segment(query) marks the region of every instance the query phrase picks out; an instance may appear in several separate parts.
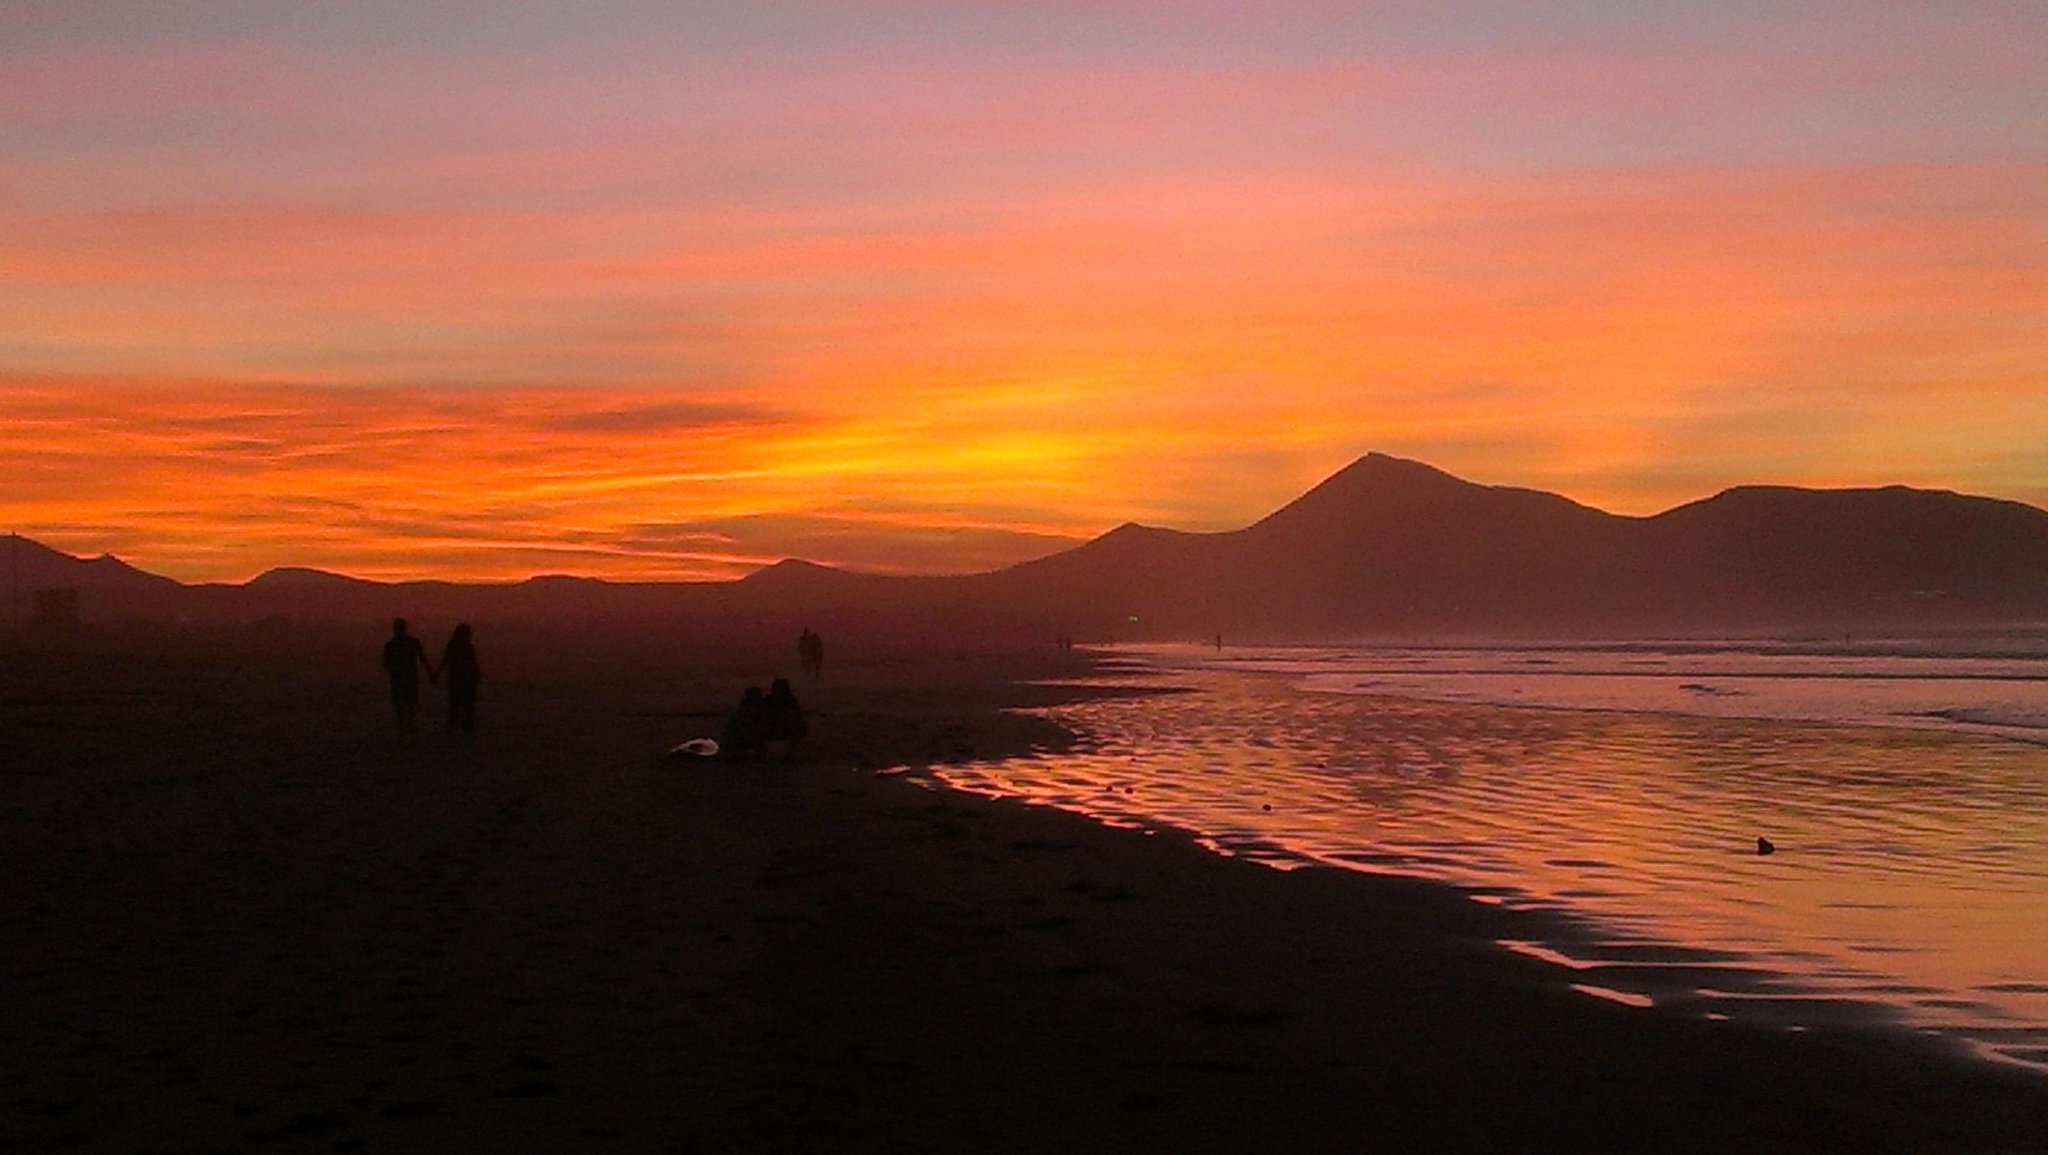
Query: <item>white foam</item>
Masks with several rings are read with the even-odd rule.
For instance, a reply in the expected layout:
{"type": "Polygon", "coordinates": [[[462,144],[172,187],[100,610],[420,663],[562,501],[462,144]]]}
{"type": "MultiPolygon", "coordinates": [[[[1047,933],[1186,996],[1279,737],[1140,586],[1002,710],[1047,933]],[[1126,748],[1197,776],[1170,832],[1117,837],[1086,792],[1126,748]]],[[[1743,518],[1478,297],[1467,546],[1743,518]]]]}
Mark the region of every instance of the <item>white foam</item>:
{"type": "Polygon", "coordinates": [[[2048,656],[2032,653],[1979,654],[1894,649],[1880,652],[1790,650],[1747,643],[1695,644],[1661,649],[1637,645],[1560,647],[1537,650],[1469,647],[1268,647],[1218,655],[1173,647],[1148,652],[1167,666],[1200,666],[1292,676],[1305,690],[1506,706],[1603,710],[1928,729],[2048,743],[2048,656]]]}

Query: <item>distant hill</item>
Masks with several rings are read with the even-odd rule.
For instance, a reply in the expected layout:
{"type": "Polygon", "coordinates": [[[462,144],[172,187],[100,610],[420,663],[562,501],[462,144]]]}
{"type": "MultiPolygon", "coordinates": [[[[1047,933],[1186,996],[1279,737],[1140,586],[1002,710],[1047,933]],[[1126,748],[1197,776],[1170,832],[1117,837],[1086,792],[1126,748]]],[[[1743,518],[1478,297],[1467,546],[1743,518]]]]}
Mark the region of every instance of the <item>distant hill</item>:
{"type": "Polygon", "coordinates": [[[1421,463],[1371,453],[1253,525],[1231,532],[1195,534],[1129,523],[1074,549],[990,573],[953,577],[897,577],[855,573],[793,559],[725,583],[621,583],[553,577],[506,584],[376,583],[303,569],[274,570],[244,585],[181,586],[106,557],[86,562],[22,539],[26,583],[75,585],[86,591],[87,616],[294,617],[522,618],[560,622],[646,622],[790,633],[804,623],[827,630],[943,638],[1076,636],[1082,639],[1535,636],[1834,631],[2048,621],[2048,512],[2021,503],[1903,487],[1832,490],[1747,485],[1649,517],[1616,516],[1542,491],[1473,484],[1421,463]]]}
{"type": "Polygon", "coordinates": [[[1077,611],[1089,606],[1116,606],[1124,629],[1166,636],[1402,636],[1464,634],[1560,635],[1870,628],[2048,619],[2048,512],[2020,503],[1900,487],[1846,490],[1743,487],[1648,518],[1615,516],[1542,491],[1472,484],[1420,463],[1372,453],[1245,530],[1200,536],[1126,526],[1086,545],[985,578],[1010,598],[1077,611]]]}
{"type": "Polygon", "coordinates": [[[1602,560],[1622,546],[1627,521],[1543,492],[1474,485],[1422,464],[1374,454],[1363,458],[1252,526],[1234,532],[1196,535],[1128,526],[1062,555],[1016,567],[996,579],[1014,598],[1042,597],[1067,606],[1120,605],[1125,628],[1150,622],[1169,633],[1197,636],[1216,632],[1321,636],[1518,628],[1534,620],[1565,629],[1593,619],[1602,560]]]}
{"type": "Polygon", "coordinates": [[[93,558],[77,558],[15,533],[0,537],[0,582],[5,582],[5,616],[26,617],[36,589],[67,588],[77,590],[89,613],[93,607],[120,606],[124,617],[173,617],[185,600],[188,588],[167,577],[146,573],[107,553],[93,558]]]}
{"type": "Polygon", "coordinates": [[[372,584],[363,580],[316,569],[301,567],[279,567],[267,571],[246,583],[245,588],[252,590],[329,590],[341,588],[354,588],[372,584]]]}
{"type": "Polygon", "coordinates": [[[2041,618],[2048,607],[2048,512],[2016,502],[1903,487],[1835,490],[1750,486],[1736,488],[1645,520],[1642,534],[1656,563],[1661,614],[1672,615],[1691,607],[1708,608],[1725,618],[1865,620],[1923,620],[2041,618]]]}
{"type": "Polygon", "coordinates": [[[143,572],[109,553],[91,558],[74,557],[18,534],[0,536],[0,572],[10,584],[25,588],[70,587],[79,589],[160,590],[175,588],[179,585],[171,579],[143,572]]]}

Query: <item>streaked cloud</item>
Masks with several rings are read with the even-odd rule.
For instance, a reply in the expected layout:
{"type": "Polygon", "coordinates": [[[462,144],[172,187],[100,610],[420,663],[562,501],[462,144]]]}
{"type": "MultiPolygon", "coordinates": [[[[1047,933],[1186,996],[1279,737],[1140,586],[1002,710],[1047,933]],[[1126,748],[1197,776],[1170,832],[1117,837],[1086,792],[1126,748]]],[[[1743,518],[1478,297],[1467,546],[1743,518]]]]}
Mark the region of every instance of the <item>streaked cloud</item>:
{"type": "Polygon", "coordinates": [[[1406,453],[1482,480],[1550,487],[1609,508],[1644,513],[1736,481],[1917,482],[2042,500],[2048,417],[2048,84],[2036,62],[2048,15],[2027,4],[1668,3],[848,4],[531,3],[317,5],[86,0],[0,8],[0,517],[60,544],[121,551],[178,576],[233,577],[292,562],[387,576],[514,576],[530,567],[625,576],[714,576],[793,553],[879,569],[973,569],[1138,519],[1209,530],[1245,524],[1368,448],[1406,453]]]}

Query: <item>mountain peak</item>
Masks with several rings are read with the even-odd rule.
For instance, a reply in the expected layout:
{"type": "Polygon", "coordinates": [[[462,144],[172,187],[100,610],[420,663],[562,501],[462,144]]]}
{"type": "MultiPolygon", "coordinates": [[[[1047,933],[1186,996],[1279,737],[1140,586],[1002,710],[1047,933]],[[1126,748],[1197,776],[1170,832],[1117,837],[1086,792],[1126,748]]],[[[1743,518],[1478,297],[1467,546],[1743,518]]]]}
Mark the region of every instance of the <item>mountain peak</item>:
{"type": "Polygon", "coordinates": [[[739,583],[751,586],[786,586],[852,576],[847,571],[803,559],[791,557],[783,559],[744,576],[739,583]]]}
{"type": "Polygon", "coordinates": [[[1297,505],[1318,497],[1367,491],[1396,491],[1409,493],[1433,491],[1474,491],[1489,488],[1463,479],[1428,464],[1375,451],[1366,454],[1324,480],[1292,503],[1297,505]]]}
{"type": "Polygon", "coordinates": [[[270,569],[249,580],[248,586],[256,588],[345,584],[356,584],[358,580],[342,575],[309,567],[293,566],[283,566],[270,569]]]}
{"type": "Polygon", "coordinates": [[[92,588],[169,588],[177,584],[171,579],[148,573],[108,552],[89,558],[69,554],[17,533],[11,533],[7,536],[7,548],[0,558],[0,572],[7,580],[28,585],[92,588]]]}
{"type": "Polygon", "coordinates": [[[1454,481],[1469,484],[1443,470],[1423,462],[1371,450],[1331,476],[1330,481],[1347,477],[1367,477],[1390,478],[1396,477],[1429,478],[1454,481]]]}
{"type": "Polygon", "coordinates": [[[1608,517],[1560,496],[1512,487],[1483,485],[1462,479],[1428,464],[1372,451],[1329,477],[1292,502],[1264,518],[1245,532],[1342,533],[1367,521],[1384,525],[1391,521],[1427,528],[1453,509],[1467,515],[1482,510],[1498,512],[1569,509],[1589,516],[1608,517]]]}

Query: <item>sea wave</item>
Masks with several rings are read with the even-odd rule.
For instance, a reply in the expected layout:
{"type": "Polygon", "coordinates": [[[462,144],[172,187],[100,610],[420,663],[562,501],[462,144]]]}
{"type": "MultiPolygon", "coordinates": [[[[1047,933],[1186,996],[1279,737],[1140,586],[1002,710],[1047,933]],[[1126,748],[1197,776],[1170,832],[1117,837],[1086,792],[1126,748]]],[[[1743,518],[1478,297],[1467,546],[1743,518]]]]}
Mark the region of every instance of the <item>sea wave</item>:
{"type": "Polygon", "coordinates": [[[1438,647],[1250,647],[1221,652],[1190,647],[1152,647],[1142,653],[1163,668],[1204,668],[1283,676],[1311,691],[1515,707],[1538,707],[1930,729],[2048,743],[2048,658],[2010,646],[1998,652],[1859,652],[1691,643],[1680,646],[1438,647]]]}

